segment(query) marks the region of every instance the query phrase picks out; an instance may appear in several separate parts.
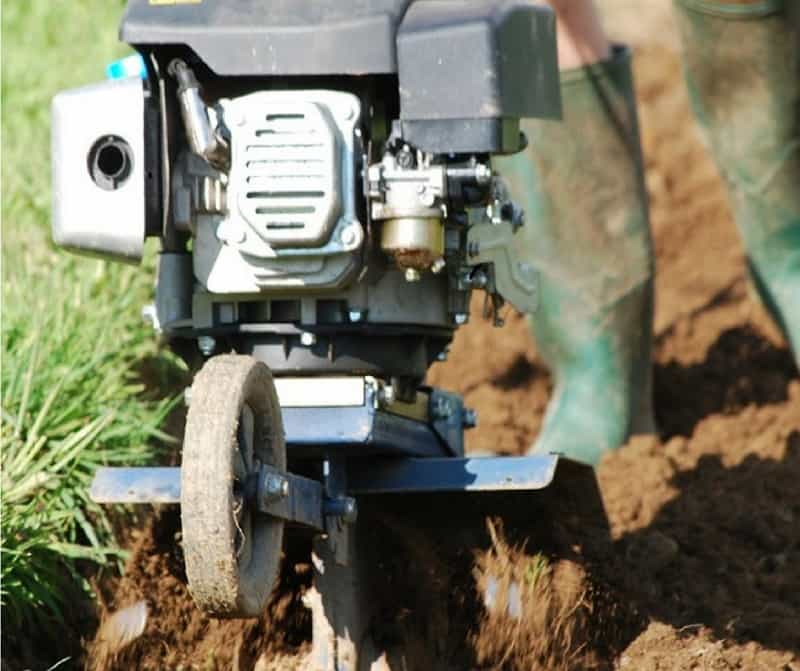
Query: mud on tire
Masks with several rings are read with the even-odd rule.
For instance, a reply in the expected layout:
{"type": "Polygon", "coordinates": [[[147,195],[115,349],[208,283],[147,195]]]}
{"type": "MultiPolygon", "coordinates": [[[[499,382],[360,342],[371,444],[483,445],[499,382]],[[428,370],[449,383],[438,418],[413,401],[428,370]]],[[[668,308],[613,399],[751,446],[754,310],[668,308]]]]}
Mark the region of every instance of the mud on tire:
{"type": "Polygon", "coordinates": [[[254,512],[243,495],[244,479],[262,463],[286,469],[286,451],[280,407],[271,374],[266,365],[249,356],[229,354],[210,358],[194,379],[184,438],[181,483],[181,513],[183,544],[189,590],[198,607],[216,617],[257,617],[262,611],[278,573],[284,522],[254,512]]]}

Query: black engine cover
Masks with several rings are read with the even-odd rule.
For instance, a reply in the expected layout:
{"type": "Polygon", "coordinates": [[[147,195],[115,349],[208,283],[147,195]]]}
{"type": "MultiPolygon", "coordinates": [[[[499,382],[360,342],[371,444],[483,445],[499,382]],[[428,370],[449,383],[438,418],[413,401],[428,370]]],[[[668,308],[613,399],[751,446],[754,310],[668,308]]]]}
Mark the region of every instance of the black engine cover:
{"type": "Polygon", "coordinates": [[[434,153],[513,153],[521,148],[519,121],[521,117],[556,118],[560,117],[560,92],[555,39],[555,20],[551,9],[524,0],[130,0],[121,26],[121,39],[145,52],[165,47],[189,48],[217,77],[244,76],[252,77],[398,74],[398,96],[403,138],[420,149],[434,153]]]}
{"type": "Polygon", "coordinates": [[[351,75],[393,73],[397,71],[395,36],[400,22],[411,0],[171,0],[129,0],[120,30],[121,40],[134,46],[187,45],[216,75],[351,75]]]}

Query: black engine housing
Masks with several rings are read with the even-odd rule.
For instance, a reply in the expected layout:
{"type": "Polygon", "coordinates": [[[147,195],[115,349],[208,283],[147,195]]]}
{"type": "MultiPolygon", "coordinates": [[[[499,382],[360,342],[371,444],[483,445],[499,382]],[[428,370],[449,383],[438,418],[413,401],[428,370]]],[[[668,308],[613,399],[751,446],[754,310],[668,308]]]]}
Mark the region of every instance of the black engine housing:
{"type": "Polygon", "coordinates": [[[522,0],[207,0],[153,4],[150,0],[130,0],[120,29],[121,39],[143,52],[187,53],[218,77],[280,77],[396,75],[403,137],[420,149],[434,153],[512,153],[520,149],[519,119],[524,117],[559,118],[560,101],[556,59],[554,14],[548,9],[522,0]]]}

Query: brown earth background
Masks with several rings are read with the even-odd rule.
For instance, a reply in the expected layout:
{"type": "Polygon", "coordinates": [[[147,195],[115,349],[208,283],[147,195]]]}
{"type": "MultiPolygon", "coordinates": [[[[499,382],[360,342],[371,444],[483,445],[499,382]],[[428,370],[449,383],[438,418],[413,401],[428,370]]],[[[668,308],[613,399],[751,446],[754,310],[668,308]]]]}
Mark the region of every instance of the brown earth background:
{"type": "MultiPolygon", "coordinates": [[[[658,267],[655,336],[655,401],[661,439],[638,439],[604,459],[596,474],[610,525],[610,539],[596,540],[595,530],[569,518],[546,521],[497,520],[489,532],[481,519],[473,548],[426,546],[425,529],[388,525],[380,548],[424,568],[415,572],[398,559],[380,564],[386,605],[387,642],[395,644],[398,669],[454,668],[683,670],[722,669],[800,671],[800,381],[787,346],[747,287],[743,257],[720,181],[691,117],[680,72],[679,49],[668,1],[607,0],[601,3],[610,34],[633,45],[640,117],[658,267]],[[484,612],[474,585],[484,586],[488,576],[505,586],[515,579],[524,585],[522,619],[484,612]],[[532,584],[525,578],[542,550],[547,560],[546,579],[532,584]],[[422,539],[411,550],[402,540],[417,533],[422,539]],[[414,595],[408,596],[408,582],[418,585],[414,595]]],[[[144,635],[115,660],[103,659],[86,631],[87,666],[126,669],[287,669],[299,666],[311,631],[301,597],[309,576],[308,564],[287,560],[282,581],[267,614],[257,622],[215,621],[202,617],[187,595],[179,550],[179,523],[175,512],[165,509],[147,517],[129,538],[133,553],[123,578],[104,578],[98,586],[101,615],[145,598],[151,612],[144,635]]],[[[508,314],[505,329],[495,329],[481,317],[482,298],[474,301],[470,324],[457,333],[448,361],[431,369],[430,383],[463,393],[468,406],[478,409],[480,423],[468,436],[467,450],[521,454],[537,435],[552,383],[519,315],[508,314]]]]}

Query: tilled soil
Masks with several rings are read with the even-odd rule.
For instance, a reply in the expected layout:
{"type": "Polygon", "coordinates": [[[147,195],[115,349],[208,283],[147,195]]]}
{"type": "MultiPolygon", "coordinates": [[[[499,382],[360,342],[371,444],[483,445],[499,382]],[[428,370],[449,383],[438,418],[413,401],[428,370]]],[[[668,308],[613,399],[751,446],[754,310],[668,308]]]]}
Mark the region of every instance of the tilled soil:
{"type": "MultiPolygon", "coordinates": [[[[381,564],[384,643],[419,653],[394,653],[398,668],[631,669],[638,670],[741,669],[800,670],[800,381],[787,347],[748,289],[743,258],[720,182],[691,119],[682,83],[674,36],[663,2],[653,2],[637,24],[619,21],[611,27],[634,44],[642,132],[658,262],[655,373],[655,403],[661,438],[640,438],[607,457],[596,471],[608,518],[608,528],[587,525],[573,509],[545,506],[520,518],[518,510],[489,523],[474,517],[459,534],[424,534],[431,520],[407,529],[387,523],[383,530],[391,557],[381,564]],[[483,605],[489,580],[501,594],[490,612],[483,605]],[[517,609],[509,607],[511,584],[517,585],[517,609]],[[658,34],[659,40],[641,45],[642,34],[658,34]]],[[[198,614],[188,597],[176,537],[180,527],[174,511],[163,510],[149,521],[134,543],[134,553],[124,578],[104,587],[110,611],[145,598],[151,613],[144,636],[108,666],[116,668],[278,669],[300,664],[311,625],[300,598],[310,570],[301,560],[286,562],[282,585],[263,620],[252,623],[211,621],[198,614]]],[[[467,440],[468,451],[519,454],[534,440],[552,386],[520,316],[509,313],[505,329],[495,329],[481,318],[481,298],[476,298],[470,324],[458,332],[448,362],[433,367],[430,382],[462,393],[481,419],[467,440]]]]}
{"type": "Polygon", "coordinates": [[[275,592],[262,618],[253,621],[212,619],[201,616],[187,592],[185,571],[180,550],[180,518],[176,507],[166,507],[156,511],[132,540],[134,552],[121,579],[107,581],[101,588],[105,614],[144,600],[148,609],[148,621],[142,636],[118,652],[114,648],[115,635],[105,635],[102,627],[87,648],[87,668],[93,671],[108,669],[222,669],[256,669],[263,671],[294,668],[297,656],[305,646],[307,616],[300,602],[303,586],[307,585],[310,565],[286,561],[281,578],[281,588],[275,592]]]}

